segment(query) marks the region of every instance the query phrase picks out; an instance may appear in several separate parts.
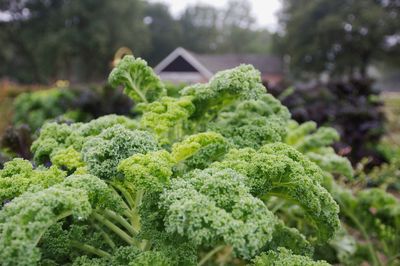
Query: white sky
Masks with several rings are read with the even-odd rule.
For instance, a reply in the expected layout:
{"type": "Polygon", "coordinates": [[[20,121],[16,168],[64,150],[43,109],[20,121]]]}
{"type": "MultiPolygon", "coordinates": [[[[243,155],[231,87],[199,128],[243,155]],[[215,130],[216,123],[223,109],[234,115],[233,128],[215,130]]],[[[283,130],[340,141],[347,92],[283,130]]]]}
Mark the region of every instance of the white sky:
{"type": "MultiPolygon", "coordinates": [[[[254,16],[257,20],[257,24],[260,26],[265,27],[273,31],[277,29],[277,25],[278,23],[276,13],[281,7],[281,3],[280,0],[248,0],[251,2],[254,16]]],[[[168,4],[171,12],[174,16],[178,16],[188,5],[194,5],[198,3],[209,4],[218,7],[223,7],[229,0],[151,0],[151,2],[162,2],[168,4]]]]}

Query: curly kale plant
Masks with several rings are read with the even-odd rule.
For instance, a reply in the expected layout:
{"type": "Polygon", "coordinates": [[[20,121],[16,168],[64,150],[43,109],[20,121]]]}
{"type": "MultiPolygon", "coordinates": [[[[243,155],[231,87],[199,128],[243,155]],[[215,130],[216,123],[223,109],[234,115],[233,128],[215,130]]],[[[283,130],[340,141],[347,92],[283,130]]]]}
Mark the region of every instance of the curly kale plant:
{"type": "Polygon", "coordinates": [[[135,119],[112,115],[99,118],[86,123],[47,123],[41,128],[39,138],[31,145],[35,164],[19,159],[8,162],[0,173],[0,195],[3,206],[0,212],[0,265],[157,265],[327,265],[327,261],[313,261],[314,248],[334,238],[340,229],[339,208],[330,192],[333,187],[327,185],[326,179],[333,183],[333,174],[352,175],[350,164],[334,153],[328,146],[338,137],[334,130],[323,128],[317,129],[314,124],[295,125],[287,109],[267,93],[261,82],[260,73],[248,64],[218,73],[207,83],[187,86],[176,99],[166,95],[164,85],[144,60],[126,56],[110,74],[109,81],[115,86],[122,85],[129,96],[140,103],[135,108],[141,115],[135,119]],[[301,223],[290,215],[294,213],[301,216],[301,223]]]}

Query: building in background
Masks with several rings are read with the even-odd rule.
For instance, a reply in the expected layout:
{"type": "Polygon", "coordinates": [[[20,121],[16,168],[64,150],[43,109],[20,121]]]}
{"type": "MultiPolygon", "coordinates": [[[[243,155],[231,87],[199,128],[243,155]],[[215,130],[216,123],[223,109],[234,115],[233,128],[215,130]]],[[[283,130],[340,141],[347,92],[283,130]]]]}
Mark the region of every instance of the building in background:
{"type": "Polygon", "coordinates": [[[284,74],[284,67],[283,60],[276,56],[253,54],[197,54],[189,51],[179,46],[155,67],[156,73],[160,76],[162,80],[177,83],[188,83],[207,82],[216,72],[227,69],[233,68],[241,64],[251,64],[261,72],[263,83],[267,84],[270,86],[275,86],[283,80],[284,74]]]}

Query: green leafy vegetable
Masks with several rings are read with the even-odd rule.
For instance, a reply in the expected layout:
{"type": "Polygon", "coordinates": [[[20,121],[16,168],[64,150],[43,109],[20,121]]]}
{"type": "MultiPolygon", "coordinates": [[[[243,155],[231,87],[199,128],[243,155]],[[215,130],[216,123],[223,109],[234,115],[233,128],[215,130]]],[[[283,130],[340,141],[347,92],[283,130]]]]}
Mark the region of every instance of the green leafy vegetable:
{"type": "Polygon", "coordinates": [[[340,200],[340,206],[364,209],[382,205],[387,206],[378,212],[379,221],[390,220],[390,230],[374,230],[375,234],[393,233],[398,224],[397,201],[372,191],[367,195],[360,193],[358,198],[337,189],[332,174],[352,175],[352,170],[348,161],[335,154],[329,146],[338,139],[334,129],[316,127],[313,123],[297,124],[291,121],[288,109],[265,91],[259,72],[249,65],[243,65],[216,74],[208,83],[190,85],[182,89],[180,96],[172,97],[166,96],[164,85],[144,60],[126,56],[110,74],[109,81],[113,86],[123,85],[127,94],[138,103],[137,109],[141,114],[134,119],[113,115],[104,116],[86,123],[47,123],[40,129],[39,136],[31,146],[35,165],[18,158],[8,163],[0,173],[0,194],[3,205],[0,211],[0,256],[2,265],[72,265],[76,266],[135,265],[172,265],[243,265],[253,262],[257,265],[327,265],[326,262],[311,260],[315,250],[332,240],[340,229],[339,208],[334,199],[340,200]],[[328,176],[332,186],[325,185],[328,176]]]}
{"type": "Polygon", "coordinates": [[[140,102],[152,102],[167,94],[166,93],[165,86],[155,74],[151,68],[147,64],[147,62],[139,58],[136,59],[132,56],[126,55],[119,63],[116,68],[113,69],[109,76],[109,83],[113,86],[123,85],[126,94],[134,100],[140,102]]]}

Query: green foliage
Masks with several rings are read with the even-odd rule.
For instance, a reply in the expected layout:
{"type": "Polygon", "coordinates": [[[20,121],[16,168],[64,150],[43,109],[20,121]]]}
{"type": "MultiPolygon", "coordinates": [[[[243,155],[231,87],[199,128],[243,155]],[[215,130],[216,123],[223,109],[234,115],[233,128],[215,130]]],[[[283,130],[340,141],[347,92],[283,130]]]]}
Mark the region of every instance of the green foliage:
{"type": "Polygon", "coordinates": [[[54,89],[50,90],[45,90],[32,93],[23,93],[16,98],[14,102],[14,123],[18,124],[27,123],[33,131],[41,127],[47,119],[58,117],[66,112],[74,99],[74,95],[72,91],[64,89],[54,89]]]}
{"type": "Polygon", "coordinates": [[[385,55],[398,53],[399,45],[387,45],[388,36],[399,34],[399,23],[397,18],[398,6],[394,1],[375,1],[371,0],[361,1],[342,0],[344,1],[314,0],[310,1],[306,0],[284,0],[284,4],[282,20],[286,35],[283,38],[283,44],[280,48],[291,56],[291,69],[297,74],[302,74],[306,76],[313,74],[317,76],[324,71],[333,74],[352,77],[357,75],[366,76],[368,67],[373,61],[385,59],[385,55]],[[379,28],[375,25],[379,20],[379,28]]]}
{"type": "Polygon", "coordinates": [[[78,152],[72,147],[67,147],[69,148],[57,150],[54,154],[51,159],[51,163],[56,166],[60,168],[65,168],[70,171],[73,170],[80,168],[85,166],[85,165],[81,158],[81,154],[78,152]]]}
{"type": "Polygon", "coordinates": [[[31,149],[34,154],[34,161],[39,164],[41,164],[51,160],[52,156],[56,155],[59,150],[71,147],[77,151],[80,152],[84,143],[89,139],[100,134],[104,129],[112,127],[116,125],[122,126],[128,129],[134,129],[137,127],[135,121],[122,116],[108,115],[91,121],[88,123],[60,124],[56,123],[48,123],[44,125],[37,140],[32,145],[31,149]]]}
{"type": "Polygon", "coordinates": [[[273,234],[272,241],[265,246],[262,250],[276,250],[282,247],[290,249],[293,253],[310,257],[314,254],[314,247],[306,238],[306,237],[295,228],[291,228],[286,226],[283,222],[278,222],[275,226],[273,234]]]}
{"type": "Polygon", "coordinates": [[[212,247],[222,242],[233,247],[235,254],[244,258],[250,258],[266,243],[271,239],[274,226],[276,221],[273,215],[260,200],[252,196],[244,182],[244,177],[229,169],[225,170],[208,169],[194,171],[182,179],[173,180],[170,189],[165,191],[161,196],[161,208],[166,209],[166,232],[175,233],[186,237],[196,246],[212,247]],[[183,221],[181,217],[186,217],[183,221]]]}
{"type": "Polygon", "coordinates": [[[175,162],[172,156],[165,150],[160,150],[162,151],[149,152],[146,154],[140,154],[134,155],[120,162],[118,166],[118,171],[123,173],[127,182],[132,183],[136,188],[144,189],[149,191],[158,190],[162,190],[162,188],[170,183],[170,178],[172,175],[172,167],[175,162]]]}
{"type": "Polygon", "coordinates": [[[115,52],[122,47],[130,48],[135,56],[146,58],[152,67],[158,63],[177,47],[182,46],[194,52],[207,53],[250,53],[267,54],[271,52],[272,37],[269,30],[257,27],[249,1],[229,1],[226,6],[219,8],[201,4],[189,5],[178,18],[171,13],[168,6],[162,3],[136,0],[123,0],[116,2],[101,0],[87,0],[83,3],[55,0],[44,3],[40,0],[19,1],[17,6],[12,0],[5,0],[0,3],[0,11],[13,19],[2,19],[0,23],[0,42],[4,48],[0,50],[0,76],[26,83],[51,83],[58,79],[76,81],[80,83],[97,82],[107,73],[115,52]],[[30,15],[26,17],[26,10],[30,10],[30,15]]]}
{"type": "Polygon", "coordinates": [[[86,256],[80,257],[74,261],[73,266],[118,266],[122,265],[137,266],[148,266],[152,265],[163,266],[167,266],[171,265],[172,261],[168,258],[162,252],[152,251],[141,252],[139,249],[131,247],[122,247],[118,249],[109,257],[101,259],[95,258],[90,258],[86,256]]]}
{"type": "Polygon", "coordinates": [[[366,176],[368,181],[376,186],[384,188],[393,189],[396,191],[400,191],[400,156],[393,155],[388,163],[385,163],[379,166],[374,167],[366,176]]]}
{"type": "Polygon", "coordinates": [[[246,176],[247,178],[246,182],[255,196],[262,197],[268,195],[272,195],[292,200],[304,208],[308,217],[315,226],[319,236],[323,241],[331,238],[339,227],[339,223],[338,215],[339,209],[336,203],[326,189],[321,185],[323,174],[321,170],[305,156],[291,147],[282,143],[276,143],[263,146],[258,151],[248,148],[240,150],[231,150],[227,155],[224,161],[215,164],[219,168],[231,168],[246,176]]]}
{"type": "Polygon", "coordinates": [[[17,158],[13,160],[5,163],[4,168],[0,172],[0,201],[1,203],[19,196],[28,190],[37,191],[47,188],[63,181],[66,174],[55,166],[50,167],[49,169],[43,167],[34,169],[30,162],[22,159],[17,158]]]}
{"type": "Polygon", "coordinates": [[[375,265],[383,265],[382,261],[377,252],[381,252],[389,258],[388,265],[397,265],[399,262],[398,254],[400,239],[399,240],[400,224],[400,201],[394,196],[384,190],[377,188],[369,188],[358,192],[354,192],[350,190],[335,186],[332,193],[340,206],[341,214],[346,225],[359,231],[365,242],[357,242],[356,250],[352,255],[354,256],[344,258],[343,262],[348,264],[361,263],[362,261],[369,260],[375,265]]]}
{"type": "Polygon", "coordinates": [[[292,265],[301,266],[325,266],[330,265],[323,261],[314,261],[308,257],[293,254],[291,251],[284,248],[279,248],[277,252],[275,251],[269,251],[268,253],[264,253],[254,259],[254,266],[288,266],[292,265]]]}
{"type": "Polygon", "coordinates": [[[103,179],[111,179],[117,177],[117,167],[120,161],[127,158],[132,155],[138,153],[144,153],[156,150],[158,145],[152,136],[148,133],[143,131],[135,130],[134,131],[127,129],[121,125],[116,125],[104,130],[98,135],[86,141],[82,148],[82,156],[83,160],[87,165],[89,173],[91,173],[103,179]]]}
{"type": "Polygon", "coordinates": [[[391,93],[387,95],[382,95],[384,100],[385,121],[386,133],[380,141],[378,149],[384,156],[387,162],[375,167],[369,172],[368,172],[365,177],[367,181],[377,186],[384,188],[393,189],[396,191],[400,191],[400,118],[399,120],[400,112],[400,96],[396,93],[391,93]]]}
{"type": "Polygon", "coordinates": [[[137,102],[153,102],[162,96],[166,95],[164,84],[160,81],[159,77],[155,75],[151,67],[148,66],[145,60],[138,58],[136,59],[132,56],[125,56],[112,71],[109,76],[109,83],[113,86],[123,85],[125,93],[130,97],[137,102]]]}
{"type": "Polygon", "coordinates": [[[184,96],[189,96],[193,97],[193,103],[195,107],[195,111],[191,117],[192,119],[201,120],[210,120],[216,116],[219,111],[233,102],[240,99],[256,99],[257,97],[262,95],[265,90],[261,82],[260,72],[250,65],[242,65],[233,69],[219,72],[206,84],[196,84],[185,88],[180,92],[184,96]]]}
{"type": "Polygon", "coordinates": [[[212,129],[220,133],[226,138],[231,141],[233,145],[239,148],[245,147],[258,148],[267,143],[280,142],[284,140],[286,134],[287,124],[290,114],[286,107],[282,106],[279,101],[269,94],[260,96],[257,100],[248,100],[240,102],[235,108],[235,109],[220,113],[218,118],[215,122],[215,126],[211,126],[212,129]]]}
{"type": "Polygon", "coordinates": [[[317,129],[316,123],[312,122],[306,122],[300,125],[296,122],[292,121],[289,125],[289,132],[286,138],[286,142],[308,156],[310,160],[314,162],[324,170],[329,173],[341,174],[349,178],[353,177],[353,169],[349,161],[345,158],[337,155],[333,149],[329,146],[339,139],[338,133],[332,128],[321,127],[317,129]]]}
{"type": "Polygon", "coordinates": [[[266,54],[271,52],[271,46],[272,42],[271,33],[265,29],[258,29],[255,24],[256,21],[252,14],[251,5],[250,1],[236,1],[228,1],[226,7],[220,8],[216,8],[210,5],[202,5],[202,4],[190,6],[184,11],[178,22],[181,27],[181,32],[179,45],[199,53],[209,52],[226,53],[255,53],[266,54]]]}
{"type": "Polygon", "coordinates": [[[183,124],[194,111],[194,107],[189,97],[174,98],[170,97],[163,97],[158,101],[147,104],[141,104],[136,108],[144,114],[140,122],[140,127],[154,133],[158,138],[160,144],[169,144],[171,136],[176,135],[176,137],[181,137],[184,129],[184,124],[183,124]]]}
{"type": "Polygon", "coordinates": [[[50,0],[45,3],[40,0],[32,0],[25,2],[21,2],[16,6],[13,0],[5,0],[0,3],[0,11],[9,13],[12,19],[0,23],[1,30],[0,39],[5,49],[0,52],[0,58],[8,67],[1,70],[1,76],[8,76],[19,81],[27,83],[49,83],[59,79],[74,80],[80,82],[98,81],[109,72],[109,64],[118,48],[122,46],[127,46],[137,54],[142,54],[149,50],[150,42],[148,30],[143,21],[143,14],[144,2],[137,0],[123,0],[116,2],[112,2],[105,0],[88,0],[84,2],[50,0]],[[30,16],[25,16],[26,9],[30,12],[30,16]]]}
{"type": "Polygon", "coordinates": [[[71,215],[76,219],[85,219],[90,215],[92,208],[109,206],[114,208],[118,206],[112,195],[112,192],[103,181],[93,176],[88,175],[86,176],[71,176],[61,183],[40,191],[32,193],[28,192],[17,198],[3,208],[0,214],[1,232],[2,237],[0,241],[0,253],[3,265],[31,265],[39,261],[40,257],[40,252],[36,247],[42,235],[51,225],[64,218],[71,215]],[[19,258],[18,262],[14,258],[19,258]]]}
{"type": "MultiPolygon", "coordinates": [[[[102,117],[86,123],[46,123],[32,146],[36,167],[17,158],[0,171],[0,181],[9,184],[4,191],[5,206],[0,210],[0,257],[4,259],[1,265],[83,265],[87,266],[124,265],[243,265],[254,260],[257,265],[327,265],[323,262],[313,262],[314,249],[333,240],[340,229],[339,208],[333,197],[339,198],[333,178],[329,187],[324,183],[345,160],[331,159],[335,154],[327,148],[338,135],[332,130],[325,128],[317,130],[314,125],[292,126],[287,109],[265,91],[258,72],[253,67],[245,65],[219,73],[209,83],[187,86],[178,98],[163,96],[158,85],[154,86],[154,73],[140,60],[128,57],[110,74],[116,85],[123,81],[132,97],[140,97],[131,85],[138,86],[145,97],[139,107],[143,114],[134,119],[113,115],[102,117]]],[[[397,212],[389,212],[396,203],[383,195],[374,194],[374,204],[364,199],[362,204],[372,206],[380,201],[389,206],[381,216],[397,217],[397,212]]],[[[348,203],[353,204],[352,197],[348,197],[348,203]]]]}
{"type": "Polygon", "coordinates": [[[15,98],[13,110],[13,126],[6,129],[3,135],[0,139],[0,149],[4,149],[12,157],[20,156],[26,159],[32,159],[32,154],[28,151],[32,142],[38,135],[38,130],[46,122],[70,123],[73,122],[86,122],[104,115],[111,114],[119,114],[128,115],[132,114],[132,102],[130,98],[122,93],[122,90],[115,90],[107,86],[89,86],[91,87],[41,89],[20,94],[15,98]]]}
{"type": "Polygon", "coordinates": [[[214,157],[220,155],[220,153],[213,154],[214,150],[215,151],[214,147],[222,147],[222,151],[225,145],[227,145],[226,141],[223,136],[217,133],[211,132],[205,132],[192,135],[186,138],[181,142],[175,143],[172,147],[172,155],[174,159],[178,162],[185,160],[196,154],[205,154],[202,156],[208,158],[217,159],[214,157]],[[211,153],[209,147],[211,146],[213,148],[211,153]]]}

